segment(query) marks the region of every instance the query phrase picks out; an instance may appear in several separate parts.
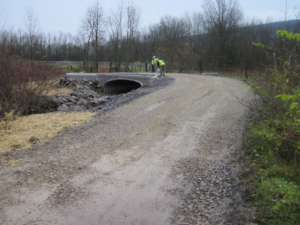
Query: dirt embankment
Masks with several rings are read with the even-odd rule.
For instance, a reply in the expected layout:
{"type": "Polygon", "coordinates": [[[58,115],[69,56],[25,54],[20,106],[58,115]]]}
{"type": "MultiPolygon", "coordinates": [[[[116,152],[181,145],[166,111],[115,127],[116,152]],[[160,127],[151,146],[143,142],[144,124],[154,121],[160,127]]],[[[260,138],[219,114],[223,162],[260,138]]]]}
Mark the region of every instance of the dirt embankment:
{"type": "MultiPolygon", "coordinates": [[[[162,89],[159,85],[150,89],[142,89],[127,95],[127,99],[103,109],[96,120],[78,128],[71,129],[63,135],[55,138],[47,144],[30,150],[1,155],[21,161],[18,167],[2,167],[0,171],[0,224],[246,224],[249,212],[243,199],[237,176],[240,162],[236,158],[241,149],[243,128],[248,109],[240,104],[235,96],[245,101],[253,99],[251,91],[244,83],[238,80],[216,77],[176,74],[167,74],[176,80],[162,89]],[[133,101],[135,95],[145,95],[133,101]]],[[[161,83],[169,83],[171,79],[164,79],[161,83]]]]}

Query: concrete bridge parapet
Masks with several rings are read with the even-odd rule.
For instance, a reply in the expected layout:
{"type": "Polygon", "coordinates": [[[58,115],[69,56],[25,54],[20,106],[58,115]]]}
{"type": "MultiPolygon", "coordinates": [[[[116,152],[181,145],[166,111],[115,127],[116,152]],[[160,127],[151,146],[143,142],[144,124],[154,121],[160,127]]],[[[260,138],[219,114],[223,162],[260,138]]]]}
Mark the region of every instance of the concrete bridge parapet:
{"type": "Polygon", "coordinates": [[[142,74],[116,74],[108,73],[110,74],[88,73],[67,73],[66,76],[67,79],[88,80],[96,80],[101,84],[103,85],[104,89],[104,93],[124,93],[134,89],[136,89],[145,85],[150,82],[150,83],[155,79],[157,78],[152,75],[142,74]]]}

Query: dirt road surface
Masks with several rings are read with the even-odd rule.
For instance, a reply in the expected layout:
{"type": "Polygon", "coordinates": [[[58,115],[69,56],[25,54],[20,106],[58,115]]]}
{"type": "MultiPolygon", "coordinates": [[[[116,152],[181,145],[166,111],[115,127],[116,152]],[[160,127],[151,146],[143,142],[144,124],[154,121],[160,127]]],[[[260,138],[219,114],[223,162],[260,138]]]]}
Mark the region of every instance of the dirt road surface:
{"type": "Polygon", "coordinates": [[[238,80],[219,77],[176,74],[166,74],[176,79],[171,84],[154,92],[137,99],[133,102],[100,115],[95,121],[69,131],[46,144],[26,151],[1,156],[20,160],[19,167],[0,167],[0,224],[96,224],[111,224],[115,225],[132,224],[246,224],[244,201],[241,195],[242,191],[236,177],[239,165],[235,158],[241,150],[243,129],[248,108],[238,102],[237,97],[245,102],[252,99],[253,95],[246,84],[238,80]]]}

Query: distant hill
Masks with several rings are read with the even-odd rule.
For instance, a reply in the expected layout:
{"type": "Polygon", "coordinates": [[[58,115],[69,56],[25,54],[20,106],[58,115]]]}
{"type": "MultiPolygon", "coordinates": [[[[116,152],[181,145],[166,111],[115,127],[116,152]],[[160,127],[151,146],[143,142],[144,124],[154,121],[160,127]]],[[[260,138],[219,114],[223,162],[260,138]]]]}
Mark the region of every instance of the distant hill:
{"type": "Polygon", "coordinates": [[[296,20],[289,20],[285,21],[273,22],[264,24],[256,25],[257,27],[261,26],[270,28],[276,30],[287,30],[291,32],[300,32],[300,21],[296,20]]]}

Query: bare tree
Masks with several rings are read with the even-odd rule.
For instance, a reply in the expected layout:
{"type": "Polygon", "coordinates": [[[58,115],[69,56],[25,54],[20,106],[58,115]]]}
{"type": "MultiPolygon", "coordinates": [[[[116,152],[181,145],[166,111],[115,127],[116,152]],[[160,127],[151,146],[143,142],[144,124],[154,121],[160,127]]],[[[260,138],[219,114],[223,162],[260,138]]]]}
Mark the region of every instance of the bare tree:
{"type": "Polygon", "coordinates": [[[130,60],[133,60],[133,48],[134,44],[137,40],[139,34],[138,30],[140,23],[140,9],[137,7],[132,4],[134,3],[128,3],[125,9],[126,21],[126,31],[125,44],[123,54],[123,61],[126,63],[125,68],[126,69],[128,68],[128,64],[130,60]]]}
{"type": "Polygon", "coordinates": [[[123,35],[124,24],[123,26],[124,20],[123,16],[124,14],[123,3],[119,3],[116,10],[112,10],[109,17],[110,35],[110,41],[112,46],[113,58],[115,62],[120,61],[120,55],[119,55],[122,37],[123,35]]]}
{"type": "Polygon", "coordinates": [[[91,42],[93,51],[95,58],[95,63],[97,68],[98,68],[98,64],[100,53],[100,45],[103,43],[106,23],[104,16],[104,12],[100,4],[99,0],[95,1],[86,11],[86,15],[82,21],[81,28],[82,32],[86,34],[86,37],[88,42],[88,46],[87,46],[89,49],[90,40],[91,42]]]}
{"type": "Polygon", "coordinates": [[[0,35],[2,33],[5,28],[7,19],[7,17],[5,13],[4,8],[0,14],[0,35]]]}
{"type": "Polygon", "coordinates": [[[85,26],[81,26],[81,27],[78,34],[78,38],[80,45],[82,49],[82,55],[84,63],[84,68],[85,70],[88,66],[89,61],[90,45],[91,40],[92,36],[92,34],[91,30],[87,29],[85,26]]]}
{"type": "Polygon", "coordinates": [[[122,1],[118,6],[117,10],[111,12],[111,16],[109,18],[109,23],[111,30],[110,34],[111,44],[113,45],[114,59],[118,62],[121,58],[125,64],[125,70],[128,71],[128,65],[130,61],[134,60],[133,56],[136,48],[136,44],[140,36],[139,28],[140,22],[141,13],[139,8],[132,3],[128,3],[124,6],[122,1]]]}
{"type": "Polygon", "coordinates": [[[186,52],[186,48],[191,49],[186,44],[188,41],[189,34],[187,33],[188,29],[186,29],[186,23],[184,19],[179,19],[175,17],[166,16],[161,19],[158,27],[160,40],[158,40],[159,45],[157,52],[159,57],[166,61],[168,70],[171,71],[175,69],[184,70],[182,60],[183,62],[182,56],[180,51],[186,52]],[[183,69],[179,69],[180,66],[183,69]]]}
{"type": "Polygon", "coordinates": [[[195,71],[196,67],[198,71],[199,67],[199,63],[201,52],[202,49],[205,44],[203,41],[204,30],[203,29],[203,15],[199,12],[195,12],[191,15],[187,14],[186,12],[185,19],[186,23],[189,28],[188,31],[186,31],[189,38],[188,39],[191,46],[192,55],[193,67],[195,71]]]}
{"type": "Polygon", "coordinates": [[[147,56],[149,59],[150,60],[152,56],[157,54],[157,51],[159,44],[160,37],[159,32],[159,25],[157,24],[150,26],[147,31],[145,31],[143,35],[143,41],[145,46],[146,44],[145,48],[147,51],[147,56]]]}
{"type": "Polygon", "coordinates": [[[220,66],[227,62],[230,62],[234,54],[235,45],[234,45],[239,26],[243,18],[243,14],[236,0],[205,0],[203,5],[204,13],[203,22],[204,28],[206,32],[209,36],[207,40],[208,41],[207,46],[209,46],[210,56],[210,60],[212,63],[216,63],[220,66]]]}
{"type": "Polygon", "coordinates": [[[48,33],[47,36],[47,43],[48,41],[47,46],[47,56],[48,60],[53,60],[52,55],[53,55],[53,51],[52,47],[53,47],[51,42],[52,40],[51,41],[52,36],[51,38],[51,33],[48,33]]]}
{"type": "Polygon", "coordinates": [[[35,11],[31,8],[25,8],[25,14],[23,18],[24,26],[25,24],[26,32],[28,33],[30,50],[30,57],[31,63],[33,60],[33,45],[34,39],[38,32],[39,20],[37,15],[35,11]]]}

